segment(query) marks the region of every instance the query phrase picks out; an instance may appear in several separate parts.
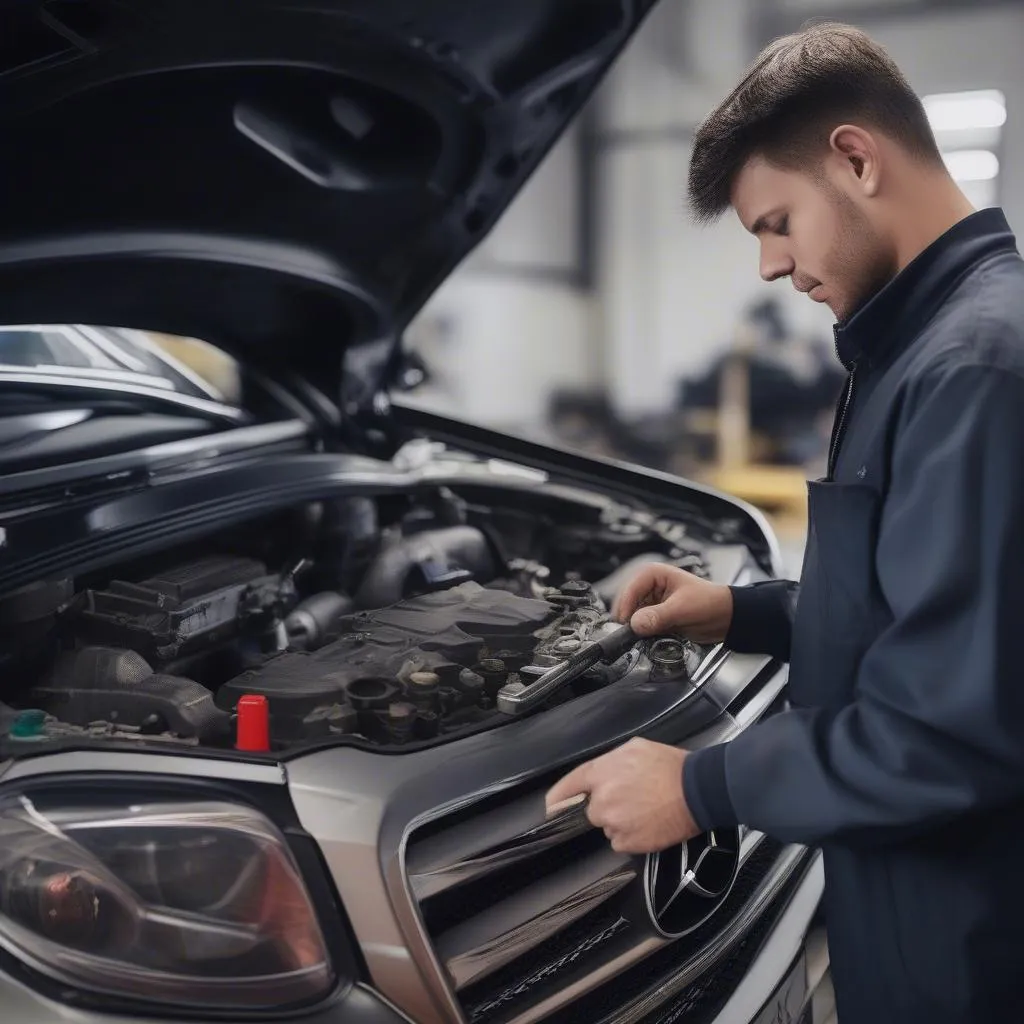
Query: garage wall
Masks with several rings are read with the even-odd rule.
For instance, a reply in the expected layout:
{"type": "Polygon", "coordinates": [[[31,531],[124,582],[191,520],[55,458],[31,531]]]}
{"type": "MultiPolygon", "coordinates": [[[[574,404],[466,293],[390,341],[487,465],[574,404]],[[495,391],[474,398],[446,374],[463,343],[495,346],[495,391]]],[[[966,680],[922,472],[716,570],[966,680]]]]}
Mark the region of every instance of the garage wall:
{"type": "Polygon", "coordinates": [[[759,280],[757,245],[731,214],[707,229],[694,225],[684,203],[693,129],[730,89],[755,51],[750,4],[744,0],[704,0],[690,4],[666,2],[616,70],[598,101],[604,144],[599,157],[598,262],[601,269],[598,323],[603,334],[611,372],[607,384],[613,404],[624,417],[640,416],[667,406],[676,398],[680,378],[698,372],[730,344],[746,305],[767,294],[779,295],[793,315],[794,327],[830,339],[832,321],[827,313],[784,285],[768,286],[759,280]]]}
{"type": "Polygon", "coordinates": [[[1019,238],[1024,239],[1024,5],[1008,5],[996,8],[932,14],[926,18],[887,19],[879,23],[864,22],[862,27],[886,45],[919,94],[989,88],[997,88],[1004,92],[1007,102],[1007,121],[1003,129],[1003,167],[1000,202],[1019,238]]]}
{"type": "MultiPolygon", "coordinates": [[[[758,280],[756,244],[729,214],[712,228],[697,228],[685,209],[685,185],[693,128],[729,89],[763,40],[755,35],[756,0],[663,0],[595,99],[590,114],[594,133],[593,282],[582,279],[579,133],[563,141],[478,253],[434,300],[410,337],[439,367],[438,385],[421,396],[425,404],[505,428],[535,427],[543,420],[551,390],[562,386],[606,391],[616,409],[628,418],[658,411],[674,402],[680,377],[698,373],[730,343],[745,308],[764,295],[778,295],[796,330],[830,342],[832,319],[828,311],[795,293],[785,281],[769,286],[758,280]]],[[[1024,13],[1020,4],[859,22],[888,47],[919,93],[998,87],[1007,97],[1001,201],[1013,225],[1024,238],[1024,13]]]]}

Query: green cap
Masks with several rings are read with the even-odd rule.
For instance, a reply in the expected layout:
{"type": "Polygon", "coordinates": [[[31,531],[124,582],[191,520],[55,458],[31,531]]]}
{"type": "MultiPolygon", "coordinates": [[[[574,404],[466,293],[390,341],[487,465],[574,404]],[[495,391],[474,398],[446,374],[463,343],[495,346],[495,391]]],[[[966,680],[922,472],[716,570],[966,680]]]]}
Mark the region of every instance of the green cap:
{"type": "Polygon", "coordinates": [[[31,738],[39,736],[42,732],[46,721],[46,711],[36,709],[22,711],[15,720],[10,729],[9,736],[13,738],[31,738]]]}

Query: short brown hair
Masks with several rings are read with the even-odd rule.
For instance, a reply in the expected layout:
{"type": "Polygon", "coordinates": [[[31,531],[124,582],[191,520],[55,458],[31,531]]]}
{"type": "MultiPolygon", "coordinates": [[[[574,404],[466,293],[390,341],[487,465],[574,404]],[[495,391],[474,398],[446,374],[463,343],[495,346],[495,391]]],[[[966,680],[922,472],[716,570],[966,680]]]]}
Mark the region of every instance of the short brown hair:
{"type": "Polygon", "coordinates": [[[942,160],[921,101],[885,49],[860,30],[845,24],[815,23],[797,33],[774,40],[759,54],[730,95],[713,111],[696,132],[689,174],[689,199],[694,214],[700,222],[713,220],[729,207],[735,178],[750,158],[758,154],[778,166],[797,168],[810,167],[825,150],[832,130],[844,121],[868,125],[897,140],[909,151],[930,163],[942,160]]]}

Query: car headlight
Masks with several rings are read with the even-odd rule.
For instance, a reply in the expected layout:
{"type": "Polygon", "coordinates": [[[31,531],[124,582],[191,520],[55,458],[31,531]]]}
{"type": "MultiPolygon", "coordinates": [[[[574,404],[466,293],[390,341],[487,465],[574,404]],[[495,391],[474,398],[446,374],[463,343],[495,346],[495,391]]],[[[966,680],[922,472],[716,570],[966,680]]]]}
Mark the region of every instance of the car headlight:
{"type": "Polygon", "coordinates": [[[100,805],[48,808],[23,796],[0,805],[0,944],[28,966],[65,984],[152,1003],[227,1009],[271,1009],[315,1000],[327,994],[335,982],[320,927],[295,863],[279,831],[260,814],[241,806],[218,802],[162,803],[113,808],[100,805]]]}

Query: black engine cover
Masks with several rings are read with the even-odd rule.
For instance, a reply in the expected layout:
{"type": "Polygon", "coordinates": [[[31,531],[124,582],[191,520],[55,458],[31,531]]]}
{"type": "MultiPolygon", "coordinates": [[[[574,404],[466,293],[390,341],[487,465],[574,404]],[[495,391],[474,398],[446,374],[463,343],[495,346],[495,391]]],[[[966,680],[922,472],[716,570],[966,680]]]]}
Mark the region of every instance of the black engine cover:
{"type": "MultiPolygon", "coordinates": [[[[243,694],[256,694],[268,697],[274,734],[282,738],[302,732],[302,719],[315,709],[334,704],[361,703],[356,697],[370,680],[392,684],[377,701],[365,702],[362,711],[386,711],[389,702],[415,698],[409,686],[409,675],[424,670],[437,675],[440,689],[449,691],[449,700],[468,700],[462,695],[456,699],[461,670],[477,668],[482,658],[506,655],[506,669],[529,660],[539,641],[534,635],[565,611],[549,601],[526,598],[469,582],[448,590],[403,601],[388,608],[352,615],[340,620],[341,637],[314,652],[292,652],[275,657],[260,668],[243,673],[220,688],[216,700],[222,708],[232,708],[243,694]]],[[[430,697],[438,711],[440,697],[430,697]]]]}
{"type": "Polygon", "coordinates": [[[31,691],[31,704],[72,725],[89,726],[100,722],[139,728],[149,727],[153,733],[169,732],[181,737],[194,737],[204,742],[214,742],[227,737],[229,729],[229,715],[217,708],[210,692],[192,680],[154,673],[144,659],[135,651],[98,647],[88,647],[65,653],[59,658],[49,677],[31,691]]]}

